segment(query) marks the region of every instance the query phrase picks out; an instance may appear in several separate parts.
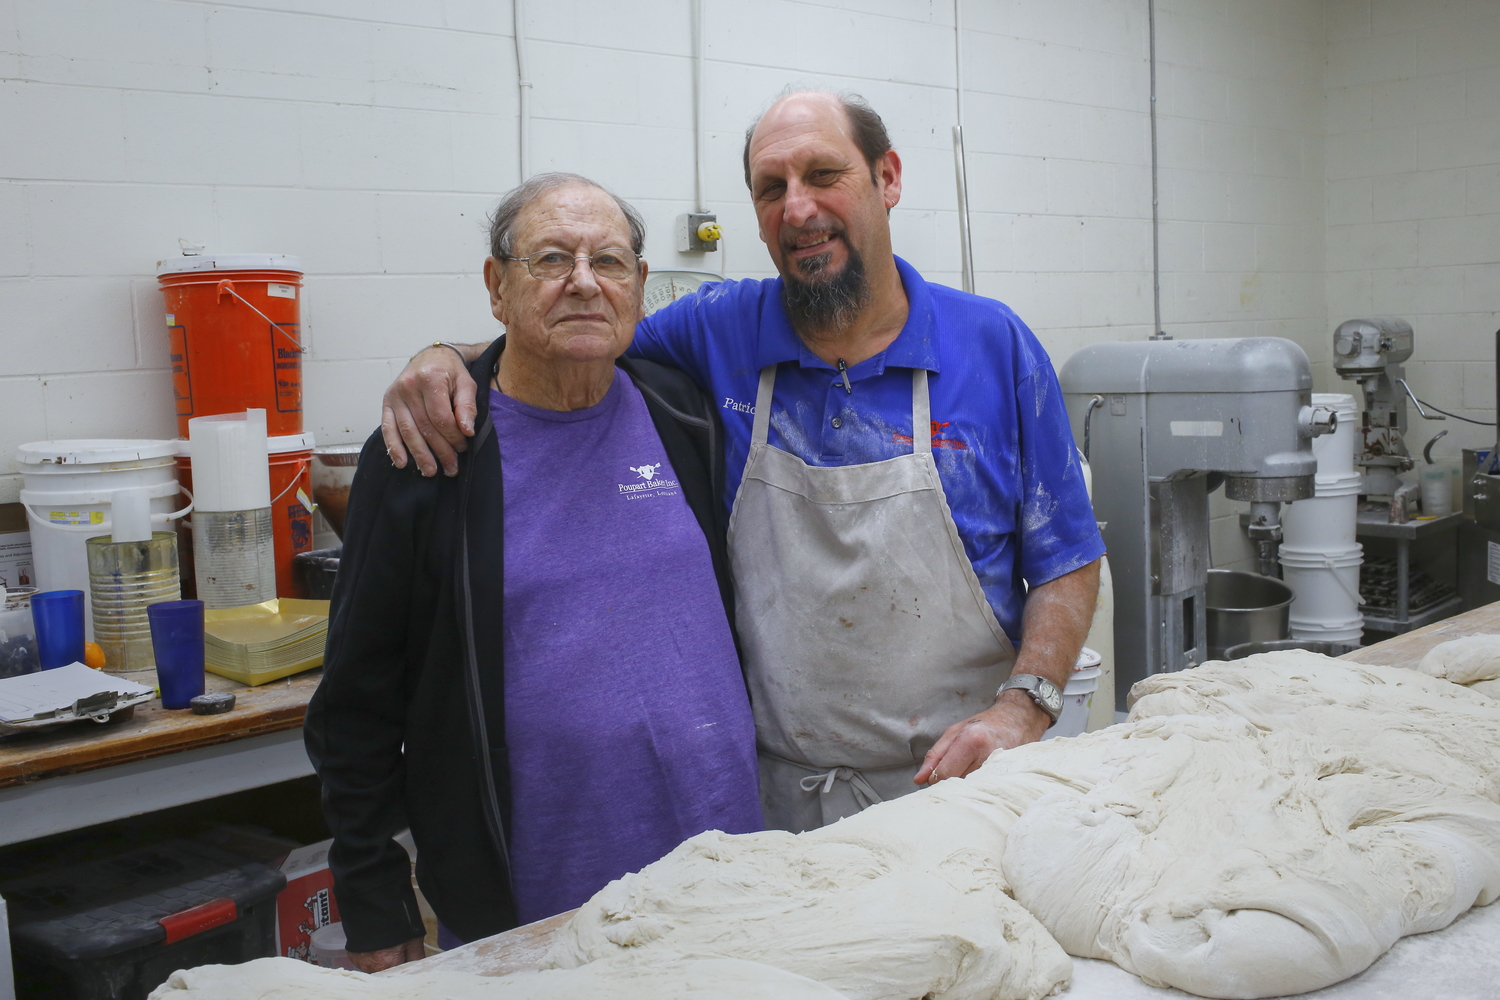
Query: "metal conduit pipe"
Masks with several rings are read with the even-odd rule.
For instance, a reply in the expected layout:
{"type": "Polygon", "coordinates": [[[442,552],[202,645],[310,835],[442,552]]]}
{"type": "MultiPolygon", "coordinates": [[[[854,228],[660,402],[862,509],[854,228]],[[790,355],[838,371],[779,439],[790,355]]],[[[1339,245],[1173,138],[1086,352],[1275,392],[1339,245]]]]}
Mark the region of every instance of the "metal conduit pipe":
{"type": "Polygon", "coordinates": [[[1156,39],[1154,8],[1154,0],[1148,0],[1150,99],[1149,97],[1152,204],[1153,305],[1154,315],[1152,340],[1163,340],[1172,339],[1163,331],[1161,315],[1159,228],[1158,140],[1157,136],[1156,39]]]}
{"type": "Polygon", "coordinates": [[[963,135],[964,115],[962,0],[955,0],[955,39],[956,101],[957,123],[953,129],[953,135],[957,189],[962,285],[963,292],[973,293],[975,289],[974,267],[967,191],[966,158],[963,135]]]}
{"type": "Polygon", "coordinates": [[[701,214],[707,214],[704,175],[704,58],[704,0],[695,0],[692,10],[694,39],[693,46],[693,111],[694,121],[695,211],[701,214]]]}
{"type": "Polygon", "coordinates": [[[513,0],[513,26],[517,65],[519,108],[519,164],[520,182],[524,183],[530,177],[530,93],[533,85],[529,78],[525,29],[525,9],[524,0],[513,0]]]}

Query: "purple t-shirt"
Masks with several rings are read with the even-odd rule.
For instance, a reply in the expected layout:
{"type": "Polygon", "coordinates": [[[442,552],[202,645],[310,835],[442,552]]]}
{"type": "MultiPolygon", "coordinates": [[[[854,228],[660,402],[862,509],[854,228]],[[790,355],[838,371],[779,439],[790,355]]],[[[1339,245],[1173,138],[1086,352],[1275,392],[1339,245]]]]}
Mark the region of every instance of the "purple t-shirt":
{"type": "Polygon", "coordinates": [[[512,786],[512,871],[520,919],[527,923],[580,905],[607,883],[656,860],[687,838],[712,828],[737,833],[761,829],[754,730],[746,691],[714,575],[707,541],[686,501],[639,390],[619,369],[603,401],[585,410],[558,412],[531,407],[491,390],[491,406],[504,474],[505,584],[505,714],[512,786]]]}

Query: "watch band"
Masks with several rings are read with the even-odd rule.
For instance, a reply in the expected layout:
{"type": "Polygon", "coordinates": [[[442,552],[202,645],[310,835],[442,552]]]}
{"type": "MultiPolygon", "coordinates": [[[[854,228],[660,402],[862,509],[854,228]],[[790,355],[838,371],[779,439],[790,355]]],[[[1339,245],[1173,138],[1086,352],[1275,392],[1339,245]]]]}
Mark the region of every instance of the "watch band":
{"type": "Polygon", "coordinates": [[[1038,675],[1028,674],[1014,674],[997,691],[997,698],[1007,690],[1015,689],[1024,691],[1042,711],[1046,713],[1054,725],[1057,721],[1062,711],[1062,693],[1052,681],[1038,675]]]}

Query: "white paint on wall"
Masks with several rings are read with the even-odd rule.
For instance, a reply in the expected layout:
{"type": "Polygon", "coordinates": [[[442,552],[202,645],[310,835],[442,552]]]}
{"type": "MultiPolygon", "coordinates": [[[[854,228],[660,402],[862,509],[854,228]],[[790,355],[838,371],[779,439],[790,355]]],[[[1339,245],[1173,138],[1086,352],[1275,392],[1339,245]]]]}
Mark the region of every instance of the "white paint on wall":
{"type": "MultiPolygon", "coordinates": [[[[486,211],[517,178],[515,69],[510,6],[498,0],[49,0],[0,3],[0,502],[20,489],[12,454],[18,442],[65,435],[170,436],[174,428],[155,260],[177,252],[179,238],[222,252],[291,252],[305,260],[306,424],[325,443],[359,440],[378,423],[378,395],[412,350],[435,339],[485,340],[497,333],[480,281],[486,211]]],[[[1482,419],[1494,404],[1490,355],[1500,292],[1500,6],[1490,0],[1159,0],[1158,19],[1164,325],[1177,337],[1285,335],[1305,347],[1326,390],[1331,327],[1370,311],[1406,315],[1418,330],[1412,385],[1440,405],[1482,419]]],[[[1149,335],[1151,303],[1146,3],[1121,0],[965,0],[968,171],[978,289],[1009,302],[1037,331],[1058,364],[1084,343],[1149,335]]],[[[706,196],[726,228],[723,262],[732,277],[771,275],[740,174],[743,128],[787,84],[859,91],[885,116],[906,167],[904,200],[891,217],[897,250],[934,280],[959,283],[950,127],[956,112],[950,0],[706,0],[706,196]]],[[[690,0],[563,0],[527,6],[533,87],[533,169],[585,172],[641,207],[650,228],[646,257],[656,266],[719,270],[721,257],[675,253],[669,228],[692,199],[690,0]]],[[[1212,540],[1221,566],[1249,558],[1228,502],[1216,498],[1212,540]]],[[[1444,441],[1477,443],[1478,428],[1444,441]]]]}

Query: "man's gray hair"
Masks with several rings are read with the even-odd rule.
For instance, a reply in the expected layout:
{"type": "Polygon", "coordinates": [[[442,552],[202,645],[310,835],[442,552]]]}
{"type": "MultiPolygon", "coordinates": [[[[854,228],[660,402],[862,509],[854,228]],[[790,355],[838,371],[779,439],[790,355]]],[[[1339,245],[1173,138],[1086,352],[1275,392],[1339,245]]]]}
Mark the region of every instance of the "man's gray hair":
{"type": "Polygon", "coordinates": [[[550,172],[533,176],[505,195],[489,218],[491,255],[499,260],[515,255],[516,223],[524,209],[540,196],[561,188],[577,185],[593,187],[610,196],[618,206],[626,219],[630,232],[630,249],[640,256],[643,252],[646,232],[643,217],[633,206],[596,182],[575,173],[563,172],[550,172]]]}

